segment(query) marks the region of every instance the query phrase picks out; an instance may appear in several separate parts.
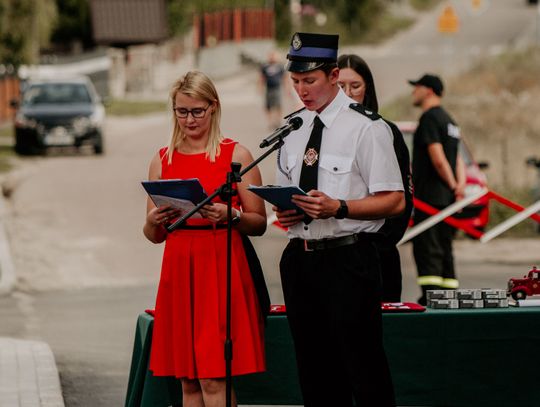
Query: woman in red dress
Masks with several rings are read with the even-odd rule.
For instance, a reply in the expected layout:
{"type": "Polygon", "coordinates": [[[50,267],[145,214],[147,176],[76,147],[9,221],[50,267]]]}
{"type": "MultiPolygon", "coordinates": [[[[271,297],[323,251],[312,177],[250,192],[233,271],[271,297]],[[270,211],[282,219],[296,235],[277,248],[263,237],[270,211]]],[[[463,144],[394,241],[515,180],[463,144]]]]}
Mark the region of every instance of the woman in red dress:
{"type": "MultiPolygon", "coordinates": [[[[210,205],[203,206],[199,217],[189,219],[185,227],[168,234],[165,226],[180,214],[166,206],[157,207],[148,199],[144,234],[153,243],[165,243],[161,275],[157,296],[150,365],[155,376],[175,376],[182,379],[183,406],[225,406],[225,375],[224,342],[226,338],[226,225],[227,205],[217,197],[210,205]]],[[[230,139],[223,138],[219,127],[221,110],[219,98],[211,80],[201,72],[190,71],[172,87],[171,97],[173,108],[174,128],[170,145],[161,149],[152,159],[149,170],[149,180],[198,178],[206,192],[210,194],[225,181],[232,161],[241,163],[243,167],[253,161],[252,156],[246,148],[230,139]]],[[[237,184],[238,194],[233,197],[232,269],[231,334],[233,343],[232,376],[264,371],[265,367],[263,327],[263,319],[246,258],[241,235],[262,235],[266,228],[266,215],[263,201],[246,189],[249,184],[261,185],[261,177],[258,168],[254,168],[243,176],[242,182],[237,184]]]]}

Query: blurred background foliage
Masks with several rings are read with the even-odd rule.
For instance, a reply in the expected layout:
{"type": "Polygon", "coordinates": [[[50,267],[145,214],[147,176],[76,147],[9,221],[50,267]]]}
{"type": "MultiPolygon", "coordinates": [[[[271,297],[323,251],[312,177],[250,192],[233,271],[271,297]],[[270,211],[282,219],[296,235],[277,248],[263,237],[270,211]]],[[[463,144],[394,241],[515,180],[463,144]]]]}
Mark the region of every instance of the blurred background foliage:
{"type": "Polygon", "coordinates": [[[56,44],[68,44],[76,41],[80,42],[83,48],[90,48],[94,46],[91,23],[90,8],[88,0],[55,0],[58,12],[58,17],[51,33],[51,41],[56,44]]]}
{"type": "MultiPolygon", "coordinates": [[[[340,43],[376,43],[409,26],[415,19],[392,13],[392,8],[397,6],[406,7],[414,11],[424,11],[436,5],[441,0],[336,0],[332,2],[320,0],[166,0],[169,33],[171,37],[184,35],[190,33],[194,14],[239,8],[272,8],[275,13],[275,25],[276,39],[280,45],[287,45],[293,31],[312,31],[340,34],[340,43]]],[[[39,61],[40,52],[68,52],[74,49],[89,49],[95,46],[92,37],[89,0],[0,0],[0,63],[17,67],[22,64],[35,63],[39,61]]]]}
{"type": "Polygon", "coordinates": [[[57,1],[53,0],[42,0],[38,1],[30,0],[0,0],[0,63],[12,65],[16,67],[24,63],[34,62],[38,59],[40,48],[48,46],[51,33],[58,21],[58,16],[57,1]]]}

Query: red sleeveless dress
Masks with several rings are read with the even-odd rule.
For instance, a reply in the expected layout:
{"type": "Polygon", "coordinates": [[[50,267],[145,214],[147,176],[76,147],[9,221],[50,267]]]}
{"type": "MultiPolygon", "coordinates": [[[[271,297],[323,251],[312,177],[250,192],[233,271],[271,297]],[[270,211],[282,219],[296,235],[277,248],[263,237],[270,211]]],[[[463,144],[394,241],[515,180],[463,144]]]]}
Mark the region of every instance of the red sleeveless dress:
{"type": "MultiPolygon", "coordinates": [[[[226,337],[226,229],[214,229],[208,230],[176,230],[167,236],[163,257],[161,275],[157,296],[150,363],[150,368],[156,376],[174,376],[180,378],[225,378],[224,344],[226,337]]],[[[232,240],[232,279],[231,335],[233,343],[232,376],[264,371],[265,366],[263,322],[240,234],[233,227],[232,240]]],[[[162,179],[189,178],[198,178],[209,195],[226,180],[236,143],[227,138],[220,144],[221,152],[214,162],[209,162],[204,153],[191,155],[174,152],[172,164],[168,164],[164,149],[159,150],[162,160],[162,179]]],[[[188,224],[211,224],[206,219],[189,219],[188,224]]],[[[234,196],[233,205],[239,207],[238,196],[234,196]]],[[[217,197],[214,202],[223,202],[217,197]]]]}

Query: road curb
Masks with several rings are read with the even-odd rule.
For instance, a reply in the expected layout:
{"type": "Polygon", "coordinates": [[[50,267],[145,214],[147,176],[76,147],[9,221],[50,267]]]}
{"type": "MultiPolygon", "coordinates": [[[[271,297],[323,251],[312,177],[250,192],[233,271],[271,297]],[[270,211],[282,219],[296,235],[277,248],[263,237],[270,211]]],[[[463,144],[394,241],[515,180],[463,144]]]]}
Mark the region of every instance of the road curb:
{"type": "Polygon", "coordinates": [[[14,263],[12,262],[11,251],[8,238],[6,233],[4,221],[7,211],[4,197],[3,196],[0,190],[0,295],[5,295],[10,293],[14,288],[16,280],[14,263]]]}
{"type": "Polygon", "coordinates": [[[49,345],[44,342],[0,337],[0,375],[0,406],[4,407],[13,406],[58,407],[65,407],[61,389],[59,376],[54,357],[49,345]]]}

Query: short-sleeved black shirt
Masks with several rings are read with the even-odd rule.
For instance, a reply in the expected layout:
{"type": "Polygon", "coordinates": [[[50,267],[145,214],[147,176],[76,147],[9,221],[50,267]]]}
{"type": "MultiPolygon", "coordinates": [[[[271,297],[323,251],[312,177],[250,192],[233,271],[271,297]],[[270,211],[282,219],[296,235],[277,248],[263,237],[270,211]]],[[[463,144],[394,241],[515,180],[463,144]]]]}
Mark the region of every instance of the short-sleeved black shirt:
{"type": "Polygon", "coordinates": [[[283,65],[276,63],[270,63],[268,64],[264,64],[261,68],[261,72],[266,82],[266,87],[269,89],[278,89],[281,85],[282,79],[285,72],[283,65]]]}
{"type": "Polygon", "coordinates": [[[430,109],[423,113],[420,118],[418,126],[414,135],[412,173],[414,189],[414,196],[423,201],[434,206],[444,207],[454,202],[454,194],[443,180],[439,176],[430,159],[427,148],[430,144],[437,143],[442,144],[444,152],[449,163],[455,175],[456,167],[456,162],[460,139],[460,130],[448,113],[442,107],[438,106],[430,109]]]}

